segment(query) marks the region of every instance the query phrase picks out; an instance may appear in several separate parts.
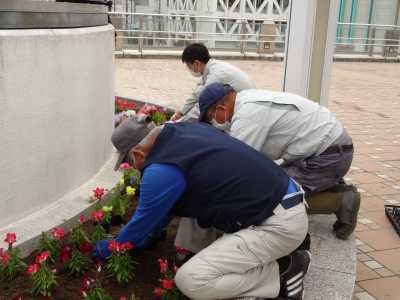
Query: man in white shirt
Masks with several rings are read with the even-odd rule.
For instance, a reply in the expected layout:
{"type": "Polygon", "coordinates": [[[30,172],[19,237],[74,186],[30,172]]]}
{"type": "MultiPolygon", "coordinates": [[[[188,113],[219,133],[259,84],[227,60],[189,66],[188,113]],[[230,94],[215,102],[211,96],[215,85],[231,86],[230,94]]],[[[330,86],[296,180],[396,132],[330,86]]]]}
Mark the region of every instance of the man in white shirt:
{"type": "Polygon", "coordinates": [[[200,112],[200,121],[207,122],[241,140],[261,152],[271,160],[281,160],[281,165],[289,175],[302,185],[305,190],[310,213],[322,213],[326,214],[335,213],[338,219],[333,226],[336,236],[341,239],[347,239],[355,229],[360,202],[360,197],[355,187],[343,184],[343,177],[349,169],[353,158],[353,149],[352,140],[342,125],[328,109],[310,100],[294,94],[251,89],[240,92],[236,92],[233,87],[222,83],[214,83],[207,86],[202,92],[199,98],[200,112]]]}
{"type": "Polygon", "coordinates": [[[238,91],[255,88],[255,85],[249,77],[242,71],[238,68],[228,63],[218,60],[212,59],[207,48],[203,44],[195,43],[185,48],[182,54],[182,62],[185,63],[191,74],[195,77],[201,77],[201,81],[197,85],[190,98],[188,98],[182,108],[173,115],[171,119],[173,122],[181,118],[183,122],[188,120],[197,121],[199,115],[198,98],[201,92],[205,86],[214,82],[220,82],[228,84],[238,91]]]}

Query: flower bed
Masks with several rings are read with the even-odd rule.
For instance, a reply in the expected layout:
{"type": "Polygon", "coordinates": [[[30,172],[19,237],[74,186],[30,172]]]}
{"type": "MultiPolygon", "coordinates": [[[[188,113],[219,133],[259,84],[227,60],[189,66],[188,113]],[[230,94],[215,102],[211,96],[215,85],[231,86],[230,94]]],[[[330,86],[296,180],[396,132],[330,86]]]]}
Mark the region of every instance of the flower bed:
{"type": "MultiPolygon", "coordinates": [[[[122,176],[115,188],[109,191],[99,187],[93,189],[93,196],[89,201],[94,202],[95,209],[87,220],[82,214],[79,225],[67,233],[63,228],[54,228],[48,233],[42,233],[38,248],[31,253],[27,258],[22,259],[19,250],[13,246],[17,240],[18,233],[10,232],[4,237],[4,241],[9,244],[8,249],[0,249],[0,299],[87,299],[91,300],[124,299],[185,299],[174,285],[173,278],[177,268],[169,262],[173,262],[176,250],[173,245],[178,220],[173,221],[164,235],[145,250],[135,251],[135,245],[127,243],[110,242],[109,249],[112,254],[105,262],[94,261],[91,254],[97,241],[106,238],[112,240],[124,224],[129,221],[135,210],[137,203],[137,194],[140,183],[139,173],[127,164],[122,164],[120,168],[122,176]],[[106,204],[103,199],[106,193],[109,199],[106,204]]],[[[127,104],[119,102],[119,113],[136,108],[135,112],[147,115],[156,123],[163,124],[172,113],[157,106],[131,102],[127,104]]]]}

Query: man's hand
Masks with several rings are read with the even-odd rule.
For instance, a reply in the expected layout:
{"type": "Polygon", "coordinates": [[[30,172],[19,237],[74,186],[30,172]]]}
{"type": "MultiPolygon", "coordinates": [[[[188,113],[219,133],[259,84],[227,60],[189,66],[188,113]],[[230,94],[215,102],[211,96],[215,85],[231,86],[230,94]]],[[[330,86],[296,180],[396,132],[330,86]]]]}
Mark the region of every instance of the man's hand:
{"type": "Polygon", "coordinates": [[[183,114],[179,111],[178,111],[176,112],[175,112],[173,116],[172,116],[170,120],[172,121],[176,121],[181,118],[182,118],[183,114]]]}

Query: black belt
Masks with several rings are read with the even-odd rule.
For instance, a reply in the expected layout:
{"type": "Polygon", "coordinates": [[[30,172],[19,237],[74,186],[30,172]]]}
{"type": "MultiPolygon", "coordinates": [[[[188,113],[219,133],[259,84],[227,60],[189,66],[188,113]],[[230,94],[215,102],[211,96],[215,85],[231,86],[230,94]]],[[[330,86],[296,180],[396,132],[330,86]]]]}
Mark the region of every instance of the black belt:
{"type": "Polygon", "coordinates": [[[353,146],[352,144],[350,145],[336,145],[328,147],[325,151],[320,154],[320,155],[333,154],[346,152],[351,151],[355,148],[353,146]]]}
{"type": "Polygon", "coordinates": [[[304,195],[302,192],[296,194],[291,197],[281,200],[281,204],[285,209],[289,209],[303,202],[303,199],[304,195]]]}

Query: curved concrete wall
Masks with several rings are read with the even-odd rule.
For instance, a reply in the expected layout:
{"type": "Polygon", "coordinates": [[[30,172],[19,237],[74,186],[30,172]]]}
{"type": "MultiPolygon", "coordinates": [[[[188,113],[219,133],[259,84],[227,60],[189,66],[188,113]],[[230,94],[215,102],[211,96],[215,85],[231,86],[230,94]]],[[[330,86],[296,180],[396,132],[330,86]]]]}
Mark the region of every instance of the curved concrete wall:
{"type": "Polygon", "coordinates": [[[0,30],[0,226],[15,222],[24,216],[55,201],[84,183],[96,174],[110,157],[112,149],[109,139],[113,128],[114,66],[113,61],[114,39],[114,31],[111,25],[97,27],[70,29],[38,30],[0,30]]]}

